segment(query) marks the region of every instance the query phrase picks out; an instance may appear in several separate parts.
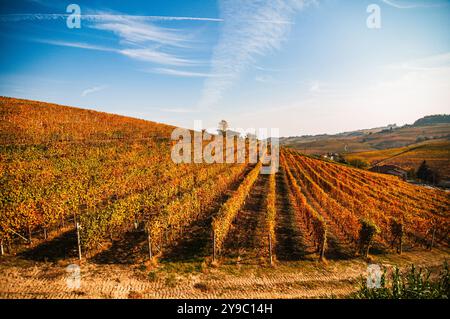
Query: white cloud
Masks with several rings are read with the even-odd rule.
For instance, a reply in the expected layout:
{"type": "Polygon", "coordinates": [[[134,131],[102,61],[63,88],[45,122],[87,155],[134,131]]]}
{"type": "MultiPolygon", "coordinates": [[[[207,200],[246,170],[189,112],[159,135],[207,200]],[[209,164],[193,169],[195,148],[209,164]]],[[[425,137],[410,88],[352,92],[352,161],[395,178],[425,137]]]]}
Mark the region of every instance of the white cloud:
{"type": "MultiPolygon", "coordinates": [[[[110,48],[88,43],[47,40],[37,40],[40,42],[54,45],[118,53],[133,59],[157,64],[177,66],[198,65],[200,62],[184,58],[180,52],[174,53],[174,49],[188,49],[193,40],[187,31],[173,28],[164,28],[152,23],[156,21],[193,21],[224,22],[223,18],[195,17],[169,16],[137,16],[97,12],[97,14],[85,14],[81,15],[82,22],[87,22],[88,27],[95,29],[114,33],[118,38],[120,46],[116,48],[110,48]]],[[[287,28],[291,22],[286,20],[283,15],[269,15],[262,12],[255,17],[249,14],[246,18],[250,25],[263,25],[274,26],[278,25],[281,30],[287,28]]],[[[67,18],[69,14],[0,14],[0,21],[19,21],[62,20],[67,18]]],[[[164,72],[168,74],[182,76],[218,78],[223,76],[213,74],[209,76],[194,72],[164,72]]]]}
{"type": "Polygon", "coordinates": [[[171,113],[195,113],[199,111],[191,109],[185,108],[158,108],[159,111],[171,113]]]}
{"type": "Polygon", "coordinates": [[[319,81],[313,81],[310,86],[309,91],[312,93],[319,93],[321,90],[321,85],[319,81]]]}
{"type": "Polygon", "coordinates": [[[382,0],[384,3],[393,7],[400,9],[406,9],[423,8],[440,7],[446,5],[448,5],[449,4],[442,0],[438,0],[416,1],[418,0],[414,1],[386,0],[382,0]]]}
{"type": "Polygon", "coordinates": [[[134,19],[128,16],[118,15],[102,15],[102,22],[93,24],[92,28],[112,32],[117,35],[121,44],[128,45],[128,48],[120,49],[117,52],[128,57],[139,60],[164,65],[191,65],[197,63],[181,57],[163,51],[164,48],[179,47],[185,47],[190,40],[186,32],[182,33],[181,30],[170,28],[164,28],[149,22],[138,22],[134,19]],[[139,48],[135,48],[138,44],[139,48]]]}
{"type": "MultiPolygon", "coordinates": [[[[148,16],[112,14],[81,14],[80,18],[82,21],[93,22],[102,22],[115,20],[120,19],[126,19],[139,22],[164,21],[193,21],[216,22],[221,22],[224,20],[219,18],[197,17],[166,16],[148,16]]],[[[0,14],[0,21],[21,21],[56,20],[61,19],[65,20],[70,14],[41,14],[0,14]]]]}
{"type": "Polygon", "coordinates": [[[223,76],[221,75],[216,75],[208,73],[202,72],[195,72],[179,70],[166,68],[157,68],[150,71],[152,73],[162,74],[165,75],[183,77],[200,77],[198,78],[206,77],[219,76],[223,76]]]}
{"type": "Polygon", "coordinates": [[[117,49],[83,43],[77,42],[60,41],[46,40],[36,40],[37,42],[60,46],[70,47],[75,48],[93,50],[117,53],[128,57],[134,59],[158,64],[171,65],[182,66],[189,65],[193,65],[197,62],[180,58],[173,55],[164,53],[150,48],[140,49],[117,49]]]}
{"type": "Polygon", "coordinates": [[[183,34],[180,30],[168,28],[163,28],[150,23],[137,22],[132,19],[123,17],[111,16],[111,19],[107,22],[98,23],[93,26],[93,28],[112,32],[118,36],[122,42],[134,44],[156,43],[165,45],[185,47],[188,40],[185,33],[183,34]]]}
{"type": "Polygon", "coordinates": [[[401,63],[392,64],[387,66],[388,68],[395,69],[415,71],[420,70],[429,70],[446,68],[450,68],[450,53],[445,53],[441,54],[433,55],[414,60],[401,63]]]}
{"type": "Polygon", "coordinates": [[[69,47],[83,49],[102,51],[109,52],[118,52],[116,49],[100,46],[79,42],[73,42],[54,40],[34,39],[33,41],[41,43],[49,44],[59,46],[69,47]]]}
{"type": "Polygon", "coordinates": [[[255,78],[255,79],[257,82],[266,83],[272,83],[276,82],[272,76],[270,75],[257,75],[255,78]]]}
{"type": "Polygon", "coordinates": [[[229,89],[238,80],[240,76],[255,60],[257,56],[261,56],[279,48],[288,33],[295,12],[306,3],[302,0],[275,1],[267,0],[249,0],[244,2],[237,0],[221,0],[219,4],[221,11],[221,15],[224,20],[219,42],[214,49],[212,60],[212,74],[227,74],[231,76],[208,78],[205,83],[199,105],[204,109],[217,103],[222,97],[225,91],[229,89]],[[281,21],[286,23],[279,23],[281,21]]]}
{"type": "Polygon", "coordinates": [[[179,66],[188,65],[192,65],[196,62],[181,58],[180,58],[170,54],[165,53],[149,48],[143,49],[127,49],[117,50],[117,52],[128,57],[139,60],[149,62],[158,63],[156,64],[175,65],[179,66]]]}
{"type": "MultiPolygon", "coordinates": [[[[118,38],[120,44],[118,48],[112,48],[86,43],[51,40],[33,40],[38,42],[61,46],[117,53],[133,59],[163,65],[181,66],[194,65],[198,65],[199,61],[190,60],[168,52],[180,47],[186,48],[187,44],[191,40],[185,31],[169,28],[163,28],[146,21],[146,23],[141,22],[133,16],[106,14],[95,15],[94,23],[90,27],[99,30],[113,32],[118,38]]],[[[58,19],[66,15],[54,14],[38,15],[0,15],[0,20],[6,16],[11,18],[48,19],[58,19]]],[[[137,16],[143,21],[145,21],[144,17],[149,18],[146,16],[137,16]]]]}
{"type": "Polygon", "coordinates": [[[109,86],[103,85],[99,86],[95,86],[84,90],[81,94],[82,97],[84,97],[90,94],[101,91],[107,88],[109,86]]]}

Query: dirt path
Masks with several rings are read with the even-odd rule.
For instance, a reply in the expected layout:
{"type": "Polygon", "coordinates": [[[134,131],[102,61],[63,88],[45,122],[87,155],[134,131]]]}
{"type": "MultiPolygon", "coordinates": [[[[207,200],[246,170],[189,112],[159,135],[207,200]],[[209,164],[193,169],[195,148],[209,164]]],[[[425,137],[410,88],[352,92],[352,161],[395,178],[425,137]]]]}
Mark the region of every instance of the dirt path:
{"type": "MultiPolygon", "coordinates": [[[[12,256],[0,257],[0,298],[170,298],[174,299],[187,298],[298,298],[344,297],[355,291],[361,281],[361,276],[367,276],[367,262],[361,259],[328,261],[327,263],[319,263],[315,261],[277,262],[275,267],[260,265],[229,265],[223,264],[218,267],[202,266],[196,263],[160,263],[157,268],[146,268],[141,265],[117,265],[99,264],[84,262],[80,268],[80,289],[67,285],[71,282],[71,273],[67,271],[67,266],[77,261],[68,260],[51,263],[47,262],[35,262],[12,256]]],[[[373,256],[372,262],[391,269],[393,265],[399,265],[404,269],[412,263],[430,268],[437,274],[437,267],[450,256],[449,251],[436,250],[430,251],[419,250],[397,255],[373,256]]]]}
{"type": "Polygon", "coordinates": [[[91,258],[91,261],[100,264],[113,264],[117,263],[124,264],[132,264],[140,262],[148,255],[147,241],[147,237],[144,231],[139,230],[137,231],[131,231],[124,234],[123,237],[118,240],[114,240],[111,246],[107,249],[102,251],[91,258]]]}
{"type": "Polygon", "coordinates": [[[277,260],[290,261],[305,259],[312,255],[314,250],[312,243],[309,242],[306,228],[303,224],[296,212],[297,207],[291,202],[286,177],[283,170],[277,174],[276,181],[276,239],[275,252],[277,260]]]}
{"type": "Polygon", "coordinates": [[[254,184],[246,201],[244,206],[238,214],[236,218],[231,231],[225,243],[225,255],[229,257],[236,257],[241,262],[245,263],[258,262],[259,258],[262,262],[267,257],[268,251],[267,235],[268,233],[265,219],[266,215],[266,199],[269,179],[268,175],[260,174],[254,184]]]}

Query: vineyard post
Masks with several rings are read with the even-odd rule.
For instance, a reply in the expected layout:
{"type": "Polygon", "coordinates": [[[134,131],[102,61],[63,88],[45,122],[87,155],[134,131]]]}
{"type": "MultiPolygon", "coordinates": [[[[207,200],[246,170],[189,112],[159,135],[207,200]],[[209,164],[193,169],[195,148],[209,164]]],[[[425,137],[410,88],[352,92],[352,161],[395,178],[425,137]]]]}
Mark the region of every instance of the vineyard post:
{"type": "Polygon", "coordinates": [[[213,242],[213,261],[217,260],[216,259],[216,238],[214,228],[212,232],[213,242]]]}
{"type": "Polygon", "coordinates": [[[78,250],[78,255],[80,262],[82,258],[81,242],[80,237],[80,233],[79,231],[80,227],[79,223],[76,223],[77,240],[78,250]]]}
{"type": "Polygon", "coordinates": [[[147,227],[147,237],[148,243],[149,257],[151,261],[152,258],[152,246],[151,235],[150,230],[148,225],[147,227]]]}
{"type": "Polygon", "coordinates": [[[1,256],[5,255],[4,254],[4,247],[3,242],[4,244],[4,240],[3,237],[0,241],[0,246],[1,256]]]}
{"type": "Polygon", "coordinates": [[[432,250],[434,243],[435,239],[436,227],[435,225],[433,228],[432,238],[430,246],[430,250],[432,250]]]}
{"type": "Polygon", "coordinates": [[[32,245],[32,232],[30,224],[28,227],[28,237],[29,245],[32,245]]]}
{"type": "Polygon", "coordinates": [[[269,254],[270,264],[272,267],[273,263],[272,250],[272,240],[270,232],[268,235],[269,245],[269,254]]]}
{"type": "Polygon", "coordinates": [[[325,243],[323,239],[320,244],[320,261],[324,260],[325,247],[325,243]]]}
{"type": "MultiPolygon", "coordinates": [[[[73,217],[75,226],[77,227],[77,223],[76,212],[77,211],[73,210],[73,217]]],[[[63,228],[64,226],[64,218],[62,219],[63,223],[63,228]]]]}
{"type": "Polygon", "coordinates": [[[394,236],[391,242],[391,249],[394,249],[395,247],[395,243],[397,239],[397,235],[394,235],[394,236]]]}
{"type": "Polygon", "coordinates": [[[365,248],[365,251],[364,256],[367,258],[369,255],[370,248],[372,241],[371,239],[370,239],[367,244],[365,248]]]}
{"type": "Polygon", "coordinates": [[[6,240],[7,246],[6,244],[7,249],[7,253],[9,254],[12,254],[12,251],[11,240],[12,239],[8,238],[6,240]]]}

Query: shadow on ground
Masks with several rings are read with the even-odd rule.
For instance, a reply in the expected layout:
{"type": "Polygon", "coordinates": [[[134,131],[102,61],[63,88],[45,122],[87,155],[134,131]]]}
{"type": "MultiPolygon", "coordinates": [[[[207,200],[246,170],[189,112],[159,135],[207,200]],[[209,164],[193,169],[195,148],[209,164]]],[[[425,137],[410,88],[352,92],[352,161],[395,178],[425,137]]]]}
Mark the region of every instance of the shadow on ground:
{"type": "Polygon", "coordinates": [[[135,264],[147,257],[148,255],[147,237],[144,231],[130,231],[118,240],[114,240],[110,247],[91,258],[91,261],[98,264],[135,264]]]}
{"type": "Polygon", "coordinates": [[[52,239],[38,244],[35,246],[19,254],[19,256],[23,257],[24,259],[36,261],[56,261],[70,258],[74,258],[78,257],[76,233],[74,229],[67,231],[52,239]]]}

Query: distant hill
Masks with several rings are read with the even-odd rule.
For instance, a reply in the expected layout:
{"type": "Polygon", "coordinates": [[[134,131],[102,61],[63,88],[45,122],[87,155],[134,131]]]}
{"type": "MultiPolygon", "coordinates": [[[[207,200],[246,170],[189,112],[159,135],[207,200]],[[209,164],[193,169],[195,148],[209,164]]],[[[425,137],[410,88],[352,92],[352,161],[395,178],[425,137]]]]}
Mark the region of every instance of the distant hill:
{"type": "Polygon", "coordinates": [[[416,126],[422,126],[426,125],[439,124],[446,123],[450,124],[450,115],[446,114],[441,114],[443,115],[432,115],[426,116],[415,121],[413,125],[416,126]]]}
{"type": "Polygon", "coordinates": [[[280,143],[285,146],[297,149],[306,154],[316,154],[320,155],[328,153],[348,153],[372,151],[403,147],[424,141],[439,139],[446,139],[450,138],[450,122],[445,122],[450,116],[448,115],[431,115],[423,118],[417,121],[412,125],[405,125],[399,128],[396,124],[391,124],[384,127],[347,132],[331,135],[326,134],[290,137],[284,137],[280,138],[280,143]]]}

